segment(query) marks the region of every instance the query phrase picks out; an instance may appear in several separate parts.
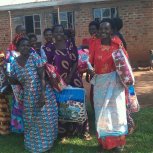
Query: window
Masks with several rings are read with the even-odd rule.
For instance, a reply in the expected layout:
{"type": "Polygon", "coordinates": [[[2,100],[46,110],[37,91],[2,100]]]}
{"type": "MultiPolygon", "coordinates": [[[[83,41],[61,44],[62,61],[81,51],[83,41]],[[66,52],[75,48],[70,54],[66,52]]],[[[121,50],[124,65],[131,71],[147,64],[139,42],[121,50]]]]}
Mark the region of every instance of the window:
{"type": "Polygon", "coordinates": [[[34,29],[34,33],[37,35],[41,35],[41,24],[40,15],[33,15],[34,29]]]}
{"type": "Polygon", "coordinates": [[[34,29],[33,20],[33,16],[25,16],[25,22],[26,32],[29,33],[34,33],[34,29]]]}
{"type": "Polygon", "coordinates": [[[20,16],[12,18],[13,24],[14,26],[15,24],[15,28],[17,25],[24,25],[24,17],[23,16],[20,16]]]}
{"type": "Polygon", "coordinates": [[[25,16],[25,25],[27,33],[35,33],[37,35],[41,35],[41,24],[40,15],[33,15],[31,16],[25,16]]]}
{"type": "Polygon", "coordinates": [[[96,21],[100,21],[104,18],[113,18],[118,16],[118,13],[116,8],[95,8],[97,9],[93,9],[93,14],[95,22],[96,21]]]}
{"type": "Polygon", "coordinates": [[[53,25],[59,24],[58,23],[58,13],[54,13],[52,14],[53,20],[53,25]]]}
{"type": "MultiPolygon", "coordinates": [[[[64,26],[64,28],[68,29],[69,28],[74,28],[74,21],[73,12],[60,12],[59,15],[60,19],[60,23],[64,26]]],[[[51,14],[53,15],[53,25],[58,24],[58,14],[56,13],[51,14]]]]}

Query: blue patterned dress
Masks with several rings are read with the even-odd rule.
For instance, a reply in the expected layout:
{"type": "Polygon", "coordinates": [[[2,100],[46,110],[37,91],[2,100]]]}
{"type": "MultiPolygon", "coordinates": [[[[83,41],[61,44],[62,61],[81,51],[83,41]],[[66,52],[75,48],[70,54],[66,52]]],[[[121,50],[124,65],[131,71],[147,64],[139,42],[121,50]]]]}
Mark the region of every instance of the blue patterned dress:
{"type": "Polygon", "coordinates": [[[22,67],[18,64],[16,60],[12,63],[12,75],[17,78],[20,83],[22,84],[23,88],[23,95],[24,109],[23,113],[24,125],[24,136],[25,148],[34,153],[39,153],[44,152],[48,150],[52,147],[53,143],[57,136],[58,126],[58,110],[56,102],[55,96],[52,89],[49,84],[46,84],[45,99],[45,106],[43,106],[40,110],[37,106],[38,101],[39,102],[41,91],[41,83],[37,70],[38,66],[39,67],[45,66],[41,59],[39,55],[35,53],[31,53],[24,67],[22,67]]]}
{"type": "MultiPolygon", "coordinates": [[[[11,124],[10,128],[11,132],[19,133],[23,133],[24,129],[23,119],[22,115],[23,111],[23,101],[22,86],[20,85],[11,85],[13,93],[11,96],[10,100],[11,104],[11,124]]],[[[18,55],[19,57],[18,52],[17,52],[13,50],[11,51],[7,51],[6,54],[6,62],[10,62],[12,63],[16,57],[17,59],[18,55]]]]}

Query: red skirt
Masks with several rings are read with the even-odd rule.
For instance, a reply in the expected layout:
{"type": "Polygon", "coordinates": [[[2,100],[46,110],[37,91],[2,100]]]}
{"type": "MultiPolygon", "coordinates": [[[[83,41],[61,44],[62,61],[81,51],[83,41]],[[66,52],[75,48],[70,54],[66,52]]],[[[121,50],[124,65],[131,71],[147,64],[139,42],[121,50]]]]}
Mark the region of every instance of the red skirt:
{"type": "Polygon", "coordinates": [[[108,150],[112,149],[116,147],[124,146],[126,143],[126,139],[124,135],[123,136],[119,136],[117,137],[113,136],[105,137],[104,139],[100,138],[98,138],[98,141],[101,146],[102,144],[102,148],[108,150]]]}

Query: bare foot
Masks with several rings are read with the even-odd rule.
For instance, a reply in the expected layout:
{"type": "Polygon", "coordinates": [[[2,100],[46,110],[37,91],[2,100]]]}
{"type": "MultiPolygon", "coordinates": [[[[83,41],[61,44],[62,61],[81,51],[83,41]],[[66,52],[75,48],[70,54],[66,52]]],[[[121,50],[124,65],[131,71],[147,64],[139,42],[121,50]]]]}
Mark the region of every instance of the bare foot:
{"type": "Polygon", "coordinates": [[[133,134],[136,128],[136,126],[135,126],[131,128],[130,128],[128,132],[128,136],[129,135],[133,134]]]}

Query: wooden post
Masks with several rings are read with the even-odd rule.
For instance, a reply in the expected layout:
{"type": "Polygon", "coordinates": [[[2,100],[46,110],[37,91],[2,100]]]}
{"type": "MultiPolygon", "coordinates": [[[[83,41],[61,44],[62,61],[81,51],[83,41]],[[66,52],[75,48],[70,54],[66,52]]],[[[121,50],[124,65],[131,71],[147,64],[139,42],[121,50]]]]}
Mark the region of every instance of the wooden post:
{"type": "Polygon", "coordinates": [[[58,13],[58,24],[61,24],[60,15],[60,10],[59,5],[57,9],[58,13]]]}
{"type": "Polygon", "coordinates": [[[11,40],[10,38],[10,42],[11,44],[13,39],[12,26],[12,22],[11,11],[8,11],[9,15],[9,19],[10,27],[10,34],[11,40]]]}

